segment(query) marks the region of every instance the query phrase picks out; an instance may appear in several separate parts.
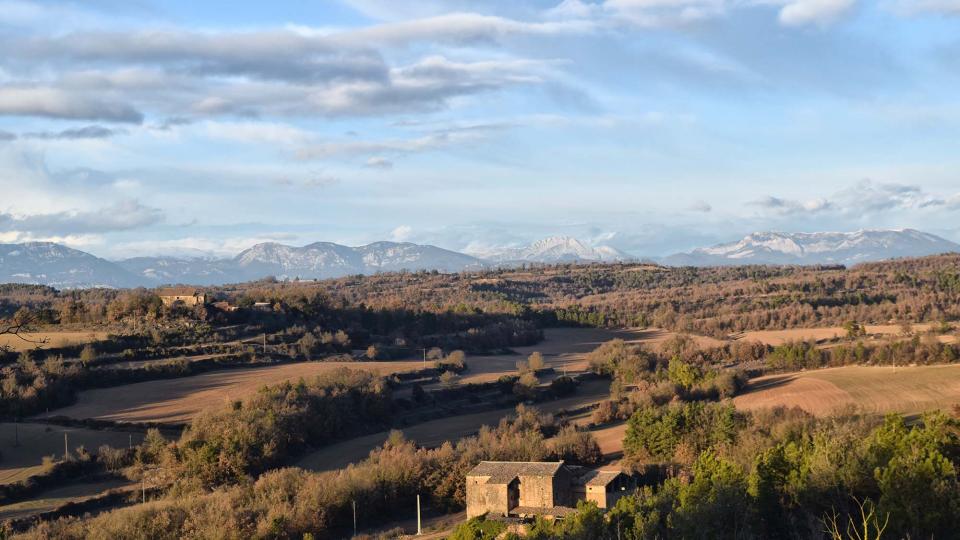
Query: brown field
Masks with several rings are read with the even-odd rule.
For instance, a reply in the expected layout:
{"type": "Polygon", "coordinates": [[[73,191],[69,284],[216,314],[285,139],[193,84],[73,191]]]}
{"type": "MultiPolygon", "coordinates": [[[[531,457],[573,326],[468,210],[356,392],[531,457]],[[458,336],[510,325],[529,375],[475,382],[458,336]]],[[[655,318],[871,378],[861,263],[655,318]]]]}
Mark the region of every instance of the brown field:
{"type": "Polygon", "coordinates": [[[894,367],[874,367],[852,366],[803,372],[793,374],[764,376],[751,381],[743,394],[733,398],[737,408],[748,410],[777,406],[799,407],[815,415],[827,415],[844,408],[853,406],[867,412],[913,414],[929,410],[948,408],[960,401],[960,365],[942,365],[938,366],[894,367]]]}
{"type": "MultiPolygon", "coordinates": [[[[537,351],[543,355],[546,365],[555,369],[555,376],[562,375],[564,371],[571,373],[583,372],[587,369],[586,355],[604,342],[619,338],[632,343],[639,343],[655,347],[677,334],[656,328],[645,329],[613,330],[586,328],[561,328],[544,330],[544,341],[532,346],[517,347],[513,349],[517,354],[485,356],[468,356],[467,361],[469,369],[462,378],[462,383],[480,383],[494,381],[503,375],[516,373],[516,363],[527,358],[532,352],[537,351]]],[[[702,336],[690,336],[703,346],[715,346],[724,343],[719,340],[702,336]]]]}
{"type": "Polygon", "coordinates": [[[58,459],[62,457],[64,448],[64,433],[68,433],[68,442],[71,453],[82,444],[90,452],[95,452],[99,446],[105,444],[115,447],[126,447],[132,439],[133,444],[138,444],[144,438],[141,433],[133,432],[85,429],[33,423],[21,423],[17,425],[8,422],[0,424],[0,454],[3,458],[0,462],[0,484],[10,483],[22,480],[41,471],[42,456],[55,455],[58,459]],[[15,429],[19,429],[19,446],[15,446],[15,429]]]}
{"type": "Polygon", "coordinates": [[[627,422],[621,422],[614,424],[591,430],[591,432],[596,440],[605,459],[610,460],[618,459],[622,456],[623,450],[623,443],[627,427],[627,422]]]}
{"type": "MultiPolygon", "coordinates": [[[[436,447],[447,441],[454,441],[477,432],[483,425],[495,425],[504,417],[512,413],[514,409],[508,408],[443,418],[414,425],[401,430],[407,438],[425,447],[436,447]]],[[[390,432],[381,432],[375,434],[361,437],[328,446],[303,457],[295,465],[309,470],[320,471],[339,469],[365,458],[369,452],[382,444],[388,436],[390,432]]],[[[584,383],[578,389],[576,395],[559,400],[537,404],[536,408],[544,412],[554,413],[565,410],[575,409],[607,398],[609,394],[609,381],[596,380],[584,383]]]]}
{"type": "Polygon", "coordinates": [[[36,332],[23,335],[28,341],[12,335],[0,335],[0,347],[7,346],[16,351],[31,350],[40,347],[45,348],[62,347],[89,343],[103,340],[107,338],[107,332],[81,332],[36,332]],[[41,344],[36,342],[47,340],[41,344]]]}
{"type": "Polygon", "coordinates": [[[307,379],[336,368],[346,367],[384,374],[420,369],[421,362],[408,361],[404,362],[306,362],[264,367],[227,369],[193,376],[153,381],[81,392],[75,404],[46,413],[40,417],[63,416],[80,419],[91,418],[121,422],[185,423],[204,409],[222,407],[235,400],[249,396],[265,385],[274,385],[288,380],[307,379]]]}
{"type": "MultiPolygon", "coordinates": [[[[756,341],[773,346],[778,346],[790,341],[829,340],[835,338],[845,338],[847,333],[845,328],[839,327],[799,328],[780,330],[750,331],[731,336],[738,340],[756,341]]],[[[901,325],[866,325],[866,334],[871,335],[876,335],[888,337],[902,335],[901,325]]],[[[913,333],[923,333],[930,330],[931,324],[914,324],[913,333]]],[[[949,335],[942,335],[937,338],[942,342],[951,343],[956,340],[955,336],[949,335]]]]}
{"type": "Polygon", "coordinates": [[[76,484],[45,491],[36,498],[0,507],[0,520],[6,520],[27,517],[54,510],[68,503],[83,501],[99,495],[107,491],[117,489],[131,489],[137,487],[128,481],[118,479],[91,483],[76,484]]]}

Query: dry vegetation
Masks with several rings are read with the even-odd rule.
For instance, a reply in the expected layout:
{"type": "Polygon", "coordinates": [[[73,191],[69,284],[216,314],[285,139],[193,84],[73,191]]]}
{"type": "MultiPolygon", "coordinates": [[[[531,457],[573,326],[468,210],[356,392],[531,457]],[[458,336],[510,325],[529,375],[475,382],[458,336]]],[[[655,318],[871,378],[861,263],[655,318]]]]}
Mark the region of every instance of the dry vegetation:
{"type": "MultiPolygon", "coordinates": [[[[424,447],[431,448],[475,434],[484,426],[497,425],[501,419],[513,413],[513,409],[497,409],[491,411],[447,417],[418,424],[400,430],[406,438],[424,447]]],[[[390,432],[381,432],[334,444],[304,456],[295,465],[312,471],[325,471],[338,469],[366,458],[370,452],[380,446],[390,436],[390,432]]],[[[608,396],[609,388],[609,381],[591,381],[581,385],[575,396],[539,404],[538,409],[547,413],[557,413],[567,410],[577,409],[594,404],[608,396]]]]}
{"type": "MultiPolygon", "coordinates": [[[[959,358],[953,322],[960,320],[960,255],[842,267],[665,268],[648,265],[565,266],[446,275],[425,272],[356,276],[318,282],[259,282],[210,289],[211,296],[242,308],[238,310],[165,308],[152,291],[57,291],[44,287],[0,286],[0,319],[27,312],[36,314],[49,343],[32,355],[5,354],[0,401],[9,419],[26,413],[123,422],[189,423],[180,439],[165,441],[154,432],[142,446],[124,455],[124,463],[171,470],[170,490],[160,501],[86,520],[68,520],[32,531],[31,537],[125,537],[151,531],[158,536],[299,537],[307,531],[333,539],[349,524],[348,502],[358,497],[387,517],[396,502],[424,489],[451,511],[460,508],[460,473],[481,458],[534,459],[567,455],[618,457],[628,434],[627,463],[679,467],[681,478],[634,504],[659,504],[669,522],[647,531],[634,522],[636,537],[681,535],[697,523],[729,523],[729,515],[688,493],[700,479],[728,475],[742,508],[758,513],[772,503],[743,487],[769,472],[754,466],[783,445],[828,444],[811,434],[825,432],[843,442],[846,435],[799,412],[768,412],[769,405],[798,406],[819,416],[853,404],[867,412],[915,412],[951,406],[960,399],[960,365],[883,368],[894,360],[918,364],[951,363],[959,358]],[[574,418],[575,424],[597,423],[592,436],[530,413],[490,431],[479,426],[497,424],[506,409],[483,410],[499,400],[538,400],[562,374],[589,371],[607,379],[582,385],[574,396],[557,392],[538,406],[549,412],[601,402],[589,417],[574,418]],[[339,368],[348,367],[383,375],[421,369],[421,348],[438,360],[458,348],[467,351],[467,372],[447,366],[408,385],[339,368]],[[180,367],[217,358],[272,364],[197,373],[180,367]],[[744,369],[808,370],[756,379],[734,401],[738,409],[717,402],[742,390],[744,369]],[[321,474],[273,469],[291,463],[322,471],[358,462],[354,468],[321,474]],[[405,435],[428,450],[388,435],[387,428],[411,420],[405,435]],[[438,399],[458,402],[432,416],[438,399]],[[96,351],[81,351],[82,340],[97,339],[96,351]],[[269,302],[270,311],[246,309],[255,302],[269,302]],[[783,425],[793,431],[768,432],[766,427],[783,425]],[[479,430],[479,437],[444,445],[479,430]]],[[[62,453],[62,428],[52,428],[32,443],[21,431],[22,451],[0,447],[9,481],[25,477],[46,453],[62,453]]],[[[868,474],[856,488],[833,485],[827,472],[801,494],[816,500],[815,484],[838,493],[893,497],[868,474]]],[[[127,433],[75,429],[71,445],[126,447],[127,433]]],[[[805,522],[819,517],[777,484],[779,510],[805,522]]],[[[874,420],[844,417],[861,439],[877,427],[874,420]]],[[[46,507],[63,498],[41,493],[22,509],[46,507]]],[[[919,525],[905,532],[938,530],[919,525]]]]}

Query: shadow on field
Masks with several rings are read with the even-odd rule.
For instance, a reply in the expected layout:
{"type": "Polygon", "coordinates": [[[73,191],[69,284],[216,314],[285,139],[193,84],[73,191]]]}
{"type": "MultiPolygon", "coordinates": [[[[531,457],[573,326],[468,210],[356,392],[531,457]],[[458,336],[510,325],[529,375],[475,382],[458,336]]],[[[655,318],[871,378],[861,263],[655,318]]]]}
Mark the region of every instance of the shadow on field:
{"type": "Polygon", "coordinates": [[[744,395],[763,390],[780,387],[789,383],[797,379],[797,375],[781,375],[779,376],[775,376],[756,382],[751,382],[737,395],[744,395]]]}

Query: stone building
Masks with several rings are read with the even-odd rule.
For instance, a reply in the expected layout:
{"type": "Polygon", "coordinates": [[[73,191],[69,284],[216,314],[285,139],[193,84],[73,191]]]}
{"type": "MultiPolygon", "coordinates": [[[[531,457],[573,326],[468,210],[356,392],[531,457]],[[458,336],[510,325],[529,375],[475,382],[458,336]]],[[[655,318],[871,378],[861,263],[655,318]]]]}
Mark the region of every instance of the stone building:
{"type": "Polygon", "coordinates": [[[561,517],[573,511],[577,500],[584,499],[595,502],[601,508],[609,508],[621,496],[633,490],[633,479],[619,471],[597,471],[568,466],[562,462],[506,462],[484,461],[466,474],[466,497],[468,518],[484,514],[520,517],[538,515],[552,517],[561,517]]]}
{"type": "Polygon", "coordinates": [[[207,295],[202,291],[197,289],[180,287],[178,288],[167,288],[158,290],[157,294],[165,306],[171,306],[177,304],[181,304],[190,307],[207,304],[207,295]]]}
{"type": "Polygon", "coordinates": [[[612,508],[621,497],[633,492],[636,486],[634,478],[618,470],[588,470],[577,477],[573,490],[574,498],[595,502],[599,508],[612,508]]]}

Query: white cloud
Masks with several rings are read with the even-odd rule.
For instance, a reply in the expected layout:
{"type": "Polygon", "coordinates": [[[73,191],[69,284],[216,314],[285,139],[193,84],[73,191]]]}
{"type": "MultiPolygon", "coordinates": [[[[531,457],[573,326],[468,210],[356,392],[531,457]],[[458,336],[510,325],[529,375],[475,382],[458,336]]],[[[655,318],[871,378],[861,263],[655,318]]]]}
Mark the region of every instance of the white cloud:
{"type": "Polygon", "coordinates": [[[779,15],[780,22],[787,26],[801,26],[811,24],[826,24],[834,22],[855,6],[856,0],[793,0],[781,8],[779,15]]]}
{"type": "Polygon", "coordinates": [[[413,234],[413,230],[411,226],[407,225],[400,225],[391,231],[390,235],[390,239],[397,242],[404,242],[409,240],[413,234]]]}
{"type": "Polygon", "coordinates": [[[32,132],[23,134],[23,138],[76,140],[79,139],[103,139],[126,133],[126,131],[121,129],[112,129],[97,125],[91,125],[77,128],[70,128],[59,131],[32,132]]]}
{"type": "Polygon", "coordinates": [[[953,210],[960,209],[960,194],[948,198],[931,194],[916,185],[893,183],[877,183],[870,180],[863,180],[828,197],[803,200],[798,200],[769,196],[747,203],[760,208],[766,213],[784,216],[802,216],[824,214],[829,214],[851,218],[858,218],[868,215],[878,215],[898,211],[912,211],[953,210]]]}
{"type": "Polygon", "coordinates": [[[141,123],[144,115],[130,105],[111,99],[101,98],[51,87],[23,85],[11,86],[0,87],[0,115],[25,116],[38,116],[65,119],[96,120],[135,123],[141,123]]]}
{"type": "Polygon", "coordinates": [[[253,121],[216,121],[210,120],[197,125],[200,130],[208,136],[213,138],[244,143],[261,144],[266,143],[289,148],[309,143],[314,137],[313,133],[291,125],[277,122],[253,121]]]}
{"type": "Polygon", "coordinates": [[[381,169],[385,169],[385,170],[393,168],[393,162],[387,158],[382,156],[371,156],[366,162],[365,166],[369,168],[381,169]]]}
{"type": "Polygon", "coordinates": [[[921,13],[932,13],[950,15],[960,15],[960,0],[898,0],[894,6],[897,12],[908,15],[915,15],[921,13]]]}
{"type": "Polygon", "coordinates": [[[689,208],[691,211],[704,213],[708,213],[712,211],[712,206],[708,203],[704,201],[700,200],[693,203],[689,208]]]}
{"type": "Polygon", "coordinates": [[[481,124],[477,125],[438,129],[418,137],[375,140],[353,140],[319,143],[303,147],[297,153],[297,157],[304,160],[319,159],[341,156],[371,156],[366,165],[372,166],[371,161],[375,164],[385,165],[383,154],[398,155],[432,151],[459,144],[481,141],[487,137],[490,132],[502,129],[504,125],[495,125],[481,124]]]}
{"type": "Polygon", "coordinates": [[[569,19],[557,21],[535,22],[520,21],[503,17],[470,13],[449,13],[440,15],[399,22],[375,25],[370,27],[325,34],[332,41],[351,45],[372,44],[406,45],[421,42],[464,44],[490,42],[495,42],[508,37],[524,35],[572,35],[592,32],[596,27],[594,22],[584,19],[569,19]]]}
{"type": "Polygon", "coordinates": [[[140,228],[158,223],[164,219],[164,214],[159,209],[145,206],[134,200],[127,200],[92,211],[73,210],[47,214],[32,214],[0,213],[0,231],[15,232],[34,235],[72,235],[124,231],[140,228]]]}

